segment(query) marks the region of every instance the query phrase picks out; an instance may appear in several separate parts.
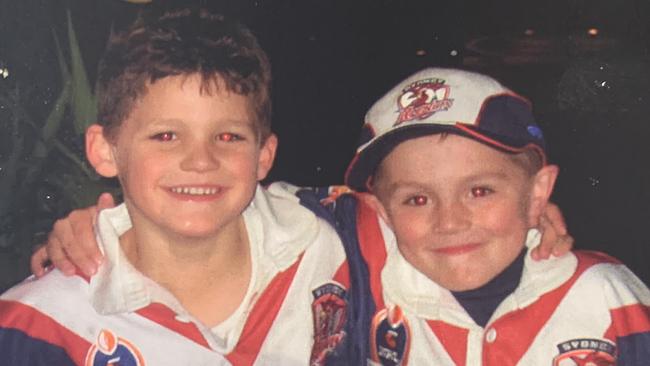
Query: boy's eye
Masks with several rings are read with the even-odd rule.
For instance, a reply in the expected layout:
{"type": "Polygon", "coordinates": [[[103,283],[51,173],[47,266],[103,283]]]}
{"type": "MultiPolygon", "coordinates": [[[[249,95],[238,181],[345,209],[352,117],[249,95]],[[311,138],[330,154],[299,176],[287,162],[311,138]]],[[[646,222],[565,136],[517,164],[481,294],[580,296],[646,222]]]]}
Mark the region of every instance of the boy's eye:
{"type": "Polygon", "coordinates": [[[472,197],[483,197],[492,193],[494,191],[489,188],[485,187],[474,187],[472,188],[471,189],[471,193],[472,197]]]}
{"type": "Polygon", "coordinates": [[[415,206],[422,206],[427,204],[429,199],[425,196],[421,195],[416,195],[418,196],[413,196],[409,198],[406,202],[407,204],[415,206]]]}
{"type": "Polygon", "coordinates": [[[151,138],[152,139],[165,142],[166,141],[171,141],[176,139],[176,135],[174,132],[166,131],[168,132],[164,132],[153,135],[151,138]]]}
{"type": "Polygon", "coordinates": [[[232,142],[236,141],[243,140],[243,137],[237,134],[231,133],[222,133],[217,136],[218,141],[228,142],[232,142]]]}

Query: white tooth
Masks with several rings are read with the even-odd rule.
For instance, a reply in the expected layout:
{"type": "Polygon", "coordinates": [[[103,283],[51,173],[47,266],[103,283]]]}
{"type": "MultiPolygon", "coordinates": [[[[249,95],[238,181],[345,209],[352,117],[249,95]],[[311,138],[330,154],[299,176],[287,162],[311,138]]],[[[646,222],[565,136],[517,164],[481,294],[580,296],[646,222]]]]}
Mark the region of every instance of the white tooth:
{"type": "Polygon", "coordinates": [[[172,192],[181,194],[198,195],[212,195],[216,194],[219,190],[216,188],[194,187],[172,187],[171,190],[172,192]]]}

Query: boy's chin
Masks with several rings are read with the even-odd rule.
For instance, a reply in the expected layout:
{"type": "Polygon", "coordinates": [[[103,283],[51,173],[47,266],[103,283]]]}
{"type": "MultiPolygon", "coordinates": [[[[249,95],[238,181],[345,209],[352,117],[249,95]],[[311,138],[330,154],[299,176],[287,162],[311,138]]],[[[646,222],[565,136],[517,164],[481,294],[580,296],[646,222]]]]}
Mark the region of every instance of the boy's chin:
{"type": "Polygon", "coordinates": [[[474,290],[479,288],[487,284],[492,278],[487,277],[487,278],[464,278],[440,280],[431,279],[437,283],[444,288],[453,292],[460,292],[474,290]]]}

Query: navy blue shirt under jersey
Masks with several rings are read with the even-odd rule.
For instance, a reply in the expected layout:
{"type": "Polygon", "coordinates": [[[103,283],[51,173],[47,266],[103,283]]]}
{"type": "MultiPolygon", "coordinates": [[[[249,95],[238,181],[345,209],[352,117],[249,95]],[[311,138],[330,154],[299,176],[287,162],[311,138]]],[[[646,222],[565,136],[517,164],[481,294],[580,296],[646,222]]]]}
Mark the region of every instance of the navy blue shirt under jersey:
{"type": "Polygon", "coordinates": [[[517,258],[503,271],[493,279],[481,287],[476,289],[456,292],[452,292],[456,299],[478,325],[485,327],[494,312],[500,303],[510,294],[516,289],[519,284],[523,270],[525,256],[528,250],[525,247],[517,258]]]}

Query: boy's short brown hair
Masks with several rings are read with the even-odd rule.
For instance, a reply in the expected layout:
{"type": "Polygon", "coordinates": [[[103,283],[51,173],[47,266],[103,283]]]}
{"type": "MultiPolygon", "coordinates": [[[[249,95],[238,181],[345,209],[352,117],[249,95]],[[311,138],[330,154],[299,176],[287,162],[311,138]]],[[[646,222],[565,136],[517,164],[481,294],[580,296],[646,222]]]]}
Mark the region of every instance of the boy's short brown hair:
{"type": "Polygon", "coordinates": [[[111,37],[100,64],[97,85],[98,107],[98,119],[104,128],[107,138],[112,139],[122,122],[129,116],[134,104],[146,91],[147,85],[169,76],[199,74],[202,79],[202,91],[210,94],[220,87],[225,87],[227,91],[247,96],[255,113],[255,123],[261,143],[271,134],[270,124],[271,112],[270,90],[271,74],[268,58],[249,29],[239,23],[202,9],[185,8],[156,15],[151,14],[139,17],[128,29],[111,37]]]}

